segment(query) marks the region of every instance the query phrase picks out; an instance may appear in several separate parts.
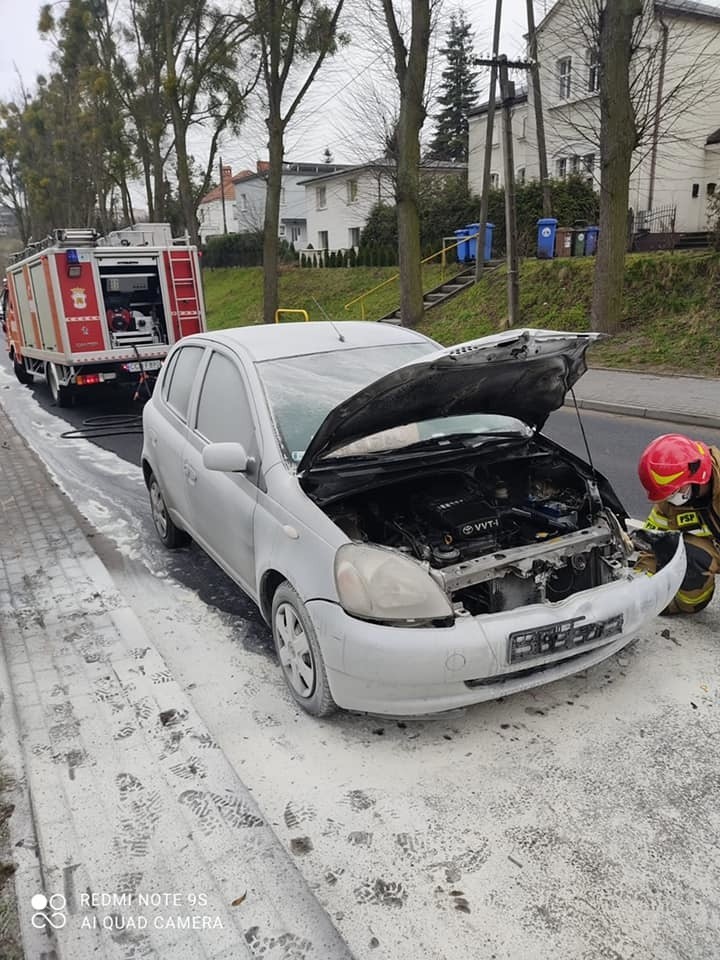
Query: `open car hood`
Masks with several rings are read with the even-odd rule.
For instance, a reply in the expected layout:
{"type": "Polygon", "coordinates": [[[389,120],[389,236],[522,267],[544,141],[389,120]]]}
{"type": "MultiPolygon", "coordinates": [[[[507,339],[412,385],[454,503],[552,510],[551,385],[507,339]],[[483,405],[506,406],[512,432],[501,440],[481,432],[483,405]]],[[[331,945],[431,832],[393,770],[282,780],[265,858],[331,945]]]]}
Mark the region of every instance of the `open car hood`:
{"type": "Polygon", "coordinates": [[[562,406],[567,392],[586,370],[585,353],[590,344],[603,335],[595,333],[573,333],[531,329],[509,331],[447,348],[400,367],[359,391],[333,409],[319,427],[298,465],[298,475],[306,474],[318,460],[341,447],[381,431],[434,418],[474,414],[493,414],[514,417],[537,429],[542,428],[550,413],[562,406]]]}

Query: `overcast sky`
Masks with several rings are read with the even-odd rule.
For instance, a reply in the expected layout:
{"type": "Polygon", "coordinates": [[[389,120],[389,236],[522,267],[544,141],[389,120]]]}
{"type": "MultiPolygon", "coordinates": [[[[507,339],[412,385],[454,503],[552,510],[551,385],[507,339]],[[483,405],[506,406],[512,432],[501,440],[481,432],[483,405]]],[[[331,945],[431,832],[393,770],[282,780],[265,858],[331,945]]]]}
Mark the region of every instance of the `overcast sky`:
{"type": "MultiPolygon", "coordinates": [[[[364,160],[375,151],[374,146],[359,142],[364,136],[355,130],[353,119],[349,114],[353,98],[369,79],[378,73],[377,57],[355,52],[350,48],[327,67],[313,92],[311,110],[307,110],[290,132],[286,154],[289,160],[321,162],[324,149],[329,146],[337,162],[364,160]]],[[[18,93],[20,76],[26,87],[33,90],[35,75],[47,69],[52,47],[37,35],[37,21],[43,0],[0,0],[3,27],[0,36],[0,99],[9,99],[18,93]]],[[[224,159],[236,170],[242,167],[253,167],[256,160],[266,156],[262,123],[249,121],[240,139],[223,143],[224,159]]],[[[487,55],[491,41],[494,0],[468,0],[461,6],[475,31],[479,55],[487,55]]],[[[525,30],[525,0],[504,0],[503,23],[503,50],[512,56],[522,49],[522,35],[525,30]]],[[[445,15],[458,6],[453,0],[445,0],[445,15]]],[[[536,16],[541,17],[546,4],[536,3],[536,16]]],[[[357,0],[346,0],[346,11],[357,5],[357,0]]]]}

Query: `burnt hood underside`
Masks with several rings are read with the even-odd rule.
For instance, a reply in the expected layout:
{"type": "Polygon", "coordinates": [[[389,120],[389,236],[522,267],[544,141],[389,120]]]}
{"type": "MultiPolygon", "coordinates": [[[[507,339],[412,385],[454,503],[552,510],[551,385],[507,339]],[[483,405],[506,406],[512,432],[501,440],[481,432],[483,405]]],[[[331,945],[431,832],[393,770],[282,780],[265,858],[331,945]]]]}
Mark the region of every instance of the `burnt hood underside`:
{"type": "Polygon", "coordinates": [[[499,335],[453,347],[393,371],[357,393],[331,411],[314,436],[298,466],[298,474],[306,472],[318,458],[356,440],[387,429],[435,418],[473,414],[493,414],[514,417],[537,429],[542,428],[550,413],[562,406],[567,392],[586,370],[585,351],[599,335],[523,330],[499,335]]]}

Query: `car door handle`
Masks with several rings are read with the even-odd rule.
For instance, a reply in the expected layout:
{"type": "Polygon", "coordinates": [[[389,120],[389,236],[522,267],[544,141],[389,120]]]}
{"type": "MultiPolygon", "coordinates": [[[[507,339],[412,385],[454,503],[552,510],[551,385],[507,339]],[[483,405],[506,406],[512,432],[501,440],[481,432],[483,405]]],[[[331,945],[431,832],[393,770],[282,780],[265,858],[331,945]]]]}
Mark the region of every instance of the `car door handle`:
{"type": "Polygon", "coordinates": [[[197,475],[186,460],[183,464],[183,471],[187,480],[191,484],[195,484],[197,480],[197,475]]]}

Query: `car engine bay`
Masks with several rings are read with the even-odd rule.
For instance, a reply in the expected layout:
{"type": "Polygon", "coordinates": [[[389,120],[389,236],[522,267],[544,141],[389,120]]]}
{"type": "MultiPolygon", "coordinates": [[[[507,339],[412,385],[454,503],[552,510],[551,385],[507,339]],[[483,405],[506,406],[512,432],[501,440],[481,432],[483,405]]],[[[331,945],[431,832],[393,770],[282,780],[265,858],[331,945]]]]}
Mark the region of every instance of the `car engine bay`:
{"type": "Polygon", "coordinates": [[[523,454],[486,455],[443,468],[428,468],[425,473],[353,495],[324,509],[351,540],[390,547],[422,562],[450,597],[457,615],[491,613],[540,602],[562,600],[576,593],[618,579],[628,573],[627,559],[632,548],[616,516],[602,504],[595,482],[553,450],[534,449],[531,444],[523,454]]]}

